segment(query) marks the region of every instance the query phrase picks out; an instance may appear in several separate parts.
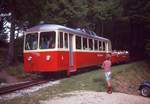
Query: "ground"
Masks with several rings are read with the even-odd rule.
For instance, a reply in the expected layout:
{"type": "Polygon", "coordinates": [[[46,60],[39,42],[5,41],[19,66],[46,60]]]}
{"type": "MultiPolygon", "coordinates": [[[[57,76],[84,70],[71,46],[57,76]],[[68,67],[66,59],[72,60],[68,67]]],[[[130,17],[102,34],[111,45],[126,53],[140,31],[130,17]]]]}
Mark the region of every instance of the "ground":
{"type": "MultiPolygon", "coordinates": [[[[0,104],[49,104],[47,103],[56,104],[61,104],[60,102],[62,102],[62,104],[68,104],[69,102],[68,101],[72,102],[69,104],[94,104],[99,103],[104,104],[111,102],[117,102],[114,104],[149,104],[149,98],[145,98],[139,95],[138,89],[139,85],[143,80],[147,80],[150,79],[150,62],[148,61],[136,61],[138,62],[134,62],[120,65],[114,65],[112,68],[112,76],[113,90],[113,94],[109,95],[110,94],[105,93],[106,89],[106,83],[103,75],[103,71],[99,68],[98,70],[93,69],[90,71],[73,75],[69,78],[65,78],[61,79],[59,84],[55,84],[54,86],[47,86],[47,87],[31,93],[23,93],[23,96],[19,96],[12,99],[4,100],[5,99],[0,100],[0,104]],[[109,96],[110,100],[106,100],[104,99],[108,99],[109,96]],[[50,103],[53,102],[55,103],[50,103]]],[[[6,70],[11,78],[10,78],[11,80],[12,76],[16,76],[15,78],[19,79],[19,80],[25,77],[24,72],[23,74],[22,64],[18,66],[20,67],[12,67],[6,70]]],[[[0,75],[1,76],[6,72],[3,72],[4,73],[0,75]]],[[[19,92],[21,91],[16,91],[19,92]]]]}
{"type": "Polygon", "coordinates": [[[3,83],[5,82],[10,83],[15,83],[19,81],[15,76],[12,76],[8,74],[5,70],[0,70],[0,79],[3,79],[4,80],[3,83]]]}
{"type": "Polygon", "coordinates": [[[52,99],[51,99],[44,101],[40,101],[40,104],[150,104],[150,100],[149,98],[145,98],[140,96],[130,95],[122,93],[115,93],[115,92],[111,94],[107,94],[106,92],[101,92],[85,91],[78,91],[69,93],[63,94],[61,94],[58,96],[52,99]]]}

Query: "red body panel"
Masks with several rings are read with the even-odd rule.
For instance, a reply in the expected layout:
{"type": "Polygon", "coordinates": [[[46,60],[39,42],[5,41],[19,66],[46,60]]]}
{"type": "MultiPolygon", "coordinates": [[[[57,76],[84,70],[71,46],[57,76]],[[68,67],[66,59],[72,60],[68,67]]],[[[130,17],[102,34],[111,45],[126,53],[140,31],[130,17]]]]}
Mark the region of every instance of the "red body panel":
{"type": "MultiPolygon", "coordinates": [[[[59,71],[68,70],[69,68],[69,52],[67,51],[63,51],[65,52],[59,51],[53,52],[49,51],[51,52],[34,52],[24,53],[24,70],[27,72],[55,72],[59,71]],[[46,60],[46,56],[50,56],[50,60],[48,61],[46,60]],[[33,58],[29,61],[28,58],[31,57],[33,58]]],[[[105,53],[95,52],[74,52],[73,55],[73,65],[74,69],[76,69],[86,67],[102,64],[105,58],[105,53]]]]}
{"type": "Polygon", "coordinates": [[[51,72],[64,70],[68,68],[69,64],[68,57],[69,59],[68,52],[53,52],[49,51],[51,52],[36,52],[24,53],[24,68],[26,72],[51,72]],[[50,56],[50,60],[48,61],[46,60],[46,56],[50,56]],[[28,61],[29,56],[30,57],[32,57],[32,60],[30,61],[28,61]]]}
{"type": "Polygon", "coordinates": [[[112,64],[118,63],[118,54],[116,53],[112,53],[111,58],[112,64]]]}
{"type": "MultiPolygon", "coordinates": [[[[69,70],[70,66],[69,65],[69,52],[67,51],[50,51],[48,52],[34,52],[24,53],[24,70],[27,72],[54,72],[66,70],[66,71],[69,70]],[[46,56],[50,56],[50,60],[46,60],[46,56]],[[29,57],[33,57],[32,58],[29,62],[29,57]]],[[[105,57],[106,53],[98,52],[74,52],[73,55],[73,67],[75,70],[80,68],[92,66],[96,66],[102,64],[102,63],[105,59],[105,57]]],[[[121,62],[124,62],[128,60],[129,58],[128,54],[123,53],[125,54],[112,53],[112,58],[111,56],[112,64],[113,64],[121,62]]]]}
{"type": "Polygon", "coordinates": [[[92,66],[103,64],[101,63],[103,62],[105,58],[105,54],[104,53],[96,52],[98,53],[94,52],[75,52],[74,55],[74,64],[75,68],[80,68],[92,66]]]}

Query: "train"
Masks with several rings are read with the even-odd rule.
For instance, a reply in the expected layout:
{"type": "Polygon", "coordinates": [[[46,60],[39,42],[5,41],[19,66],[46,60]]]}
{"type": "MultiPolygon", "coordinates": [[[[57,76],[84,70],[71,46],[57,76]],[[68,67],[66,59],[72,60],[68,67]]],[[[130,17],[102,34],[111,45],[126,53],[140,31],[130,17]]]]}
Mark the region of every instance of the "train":
{"type": "Polygon", "coordinates": [[[102,37],[99,36],[94,32],[87,29],[83,29],[79,28],[75,29],[60,25],[54,24],[41,24],[43,25],[38,25],[28,29],[24,32],[24,52],[23,50],[24,58],[24,71],[28,73],[43,73],[58,72],[65,71],[68,75],[84,68],[94,66],[98,66],[102,64],[102,63],[105,59],[106,54],[111,54],[111,59],[113,64],[123,62],[127,62],[129,59],[129,55],[128,51],[124,51],[120,52],[116,51],[112,51],[111,41],[109,39],[102,37]]]}

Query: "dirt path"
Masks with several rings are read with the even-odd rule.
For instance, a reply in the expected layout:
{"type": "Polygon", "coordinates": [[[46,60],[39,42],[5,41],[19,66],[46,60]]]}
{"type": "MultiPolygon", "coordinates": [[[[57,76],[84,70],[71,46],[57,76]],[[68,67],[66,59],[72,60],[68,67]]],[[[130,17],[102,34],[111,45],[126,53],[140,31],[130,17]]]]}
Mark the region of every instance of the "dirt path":
{"type": "Polygon", "coordinates": [[[145,98],[141,96],[137,96],[131,95],[120,93],[116,93],[108,94],[104,92],[97,92],[87,91],[89,92],[85,91],[75,91],[77,92],[73,92],[59,95],[56,97],[52,99],[50,99],[46,101],[40,101],[40,104],[150,104],[150,98],[145,98]]]}

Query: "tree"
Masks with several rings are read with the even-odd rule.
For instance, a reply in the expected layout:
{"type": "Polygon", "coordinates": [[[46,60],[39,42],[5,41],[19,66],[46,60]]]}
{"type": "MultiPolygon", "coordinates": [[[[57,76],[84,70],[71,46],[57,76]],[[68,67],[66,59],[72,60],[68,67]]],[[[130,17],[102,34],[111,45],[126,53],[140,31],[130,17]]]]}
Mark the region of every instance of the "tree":
{"type": "Polygon", "coordinates": [[[88,7],[89,9],[88,14],[87,16],[89,20],[91,25],[94,25],[90,27],[94,27],[93,30],[95,30],[102,35],[104,35],[104,23],[108,21],[112,20],[113,17],[117,16],[117,17],[121,15],[122,10],[121,7],[120,0],[100,0],[102,1],[96,0],[88,0],[88,7]]]}
{"type": "Polygon", "coordinates": [[[3,13],[10,13],[11,15],[9,19],[7,20],[11,23],[10,34],[10,39],[8,53],[7,61],[6,62],[8,65],[13,63],[14,59],[14,43],[15,31],[16,27],[19,27],[20,29],[24,29],[24,22],[25,24],[27,20],[29,24],[30,23],[28,26],[32,26],[34,24],[39,23],[41,16],[41,12],[39,11],[43,10],[39,8],[41,8],[45,5],[42,4],[45,2],[40,2],[40,1],[38,2],[34,0],[1,0],[1,5],[0,5],[2,9],[3,13]]]}
{"type": "Polygon", "coordinates": [[[127,35],[131,38],[127,41],[129,42],[130,40],[130,47],[129,47],[131,51],[136,51],[137,54],[137,51],[141,53],[139,54],[144,54],[143,51],[144,53],[143,49],[144,51],[144,45],[145,45],[147,41],[144,41],[147,39],[150,32],[149,29],[150,29],[149,27],[150,21],[149,17],[150,19],[150,11],[149,13],[150,7],[150,1],[148,0],[122,0],[123,8],[124,8],[123,15],[124,16],[128,17],[129,21],[130,31],[131,32],[127,35]]]}
{"type": "Polygon", "coordinates": [[[47,0],[47,1],[44,8],[43,15],[43,20],[47,23],[52,23],[65,25],[71,27],[75,27],[79,26],[84,27],[83,24],[85,24],[85,21],[88,10],[87,5],[87,0],[58,0],[56,1],[52,0],[54,1],[47,0]],[[80,23],[79,21],[80,19],[80,23]]]}

